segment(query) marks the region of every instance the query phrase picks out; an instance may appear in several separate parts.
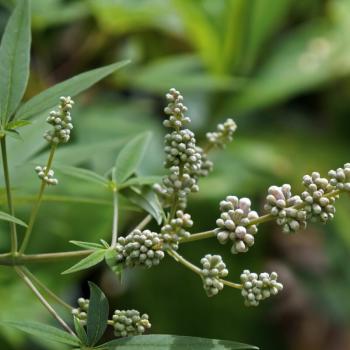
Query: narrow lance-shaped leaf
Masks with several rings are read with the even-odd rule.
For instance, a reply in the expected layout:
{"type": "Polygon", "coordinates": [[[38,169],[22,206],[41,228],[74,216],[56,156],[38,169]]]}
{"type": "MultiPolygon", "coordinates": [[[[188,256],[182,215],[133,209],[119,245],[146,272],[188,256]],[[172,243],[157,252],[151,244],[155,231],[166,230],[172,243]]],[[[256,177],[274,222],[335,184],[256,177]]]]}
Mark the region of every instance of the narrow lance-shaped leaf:
{"type": "Polygon", "coordinates": [[[83,326],[80,322],[75,316],[74,318],[74,325],[76,333],[81,341],[83,343],[81,344],[87,345],[87,335],[85,330],[83,326]]]}
{"type": "Polygon", "coordinates": [[[70,268],[61,273],[63,274],[67,274],[83,270],[91,267],[98,264],[100,262],[104,259],[105,250],[101,249],[94,252],[85,258],[81,260],[70,268]]]}
{"type": "Polygon", "coordinates": [[[12,222],[22,226],[27,227],[27,224],[21,220],[11,215],[4,212],[0,212],[0,220],[2,220],[12,222]]]}
{"type": "Polygon", "coordinates": [[[107,179],[100,175],[90,170],[77,167],[61,165],[56,165],[55,168],[65,175],[80,179],[86,181],[95,183],[108,188],[109,182],[107,179]]]}
{"type": "Polygon", "coordinates": [[[88,345],[92,346],[96,344],[105,332],[107,325],[109,309],[108,301],[106,297],[102,291],[93,283],[89,281],[90,293],[90,299],[88,312],[87,317],[87,331],[88,345]]]}
{"type": "Polygon", "coordinates": [[[247,350],[252,349],[257,350],[258,347],[237,342],[231,341],[213,339],[194,337],[170,335],[143,335],[137,336],[113,340],[98,347],[99,349],[112,350],[133,350],[137,349],[148,350],[155,350],[153,349],[162,350],[247,350]]]}
{"type": "Polygon", "coordinates": [[[129,61],[123,61],[85,72],[78,75],[63,82],[57,84],[40,93],[29,100],[20,107],[16,114],[16,118],[20,117],[23,119],[28,118],[48,109],[56,105],[59,97],[65,95],[74,96],[85,90],[100,80],[129,63],[129,61]]]}
{"type": "Polygon", "coordinates": [[[80,342],[78,338],[64,331],[57,328],[40,323],[35,322],[21,321],[6,321],[1,324],[10,326],[37,337],[55,342],[61,343],[73,346],[79,346],[80,342]]]}
{"type": "Polygon", "coordinates": [[[140,207],[153,216],[156,220],[158,224],[161,224],[164,214],[163,210],[156,195],[150,188],[145,187],[141,189],[133,188],[126,188],[121,191],[121,194],[128,198],[131,202],[140,207]]]}
{"type": "Polygon", "coordinates": [[[128,180],[122,184],[119,188],[124,188],[132,186],[138,186],[151,185],[160,182],[162,178],[161,176],[142,176],[138,177],[134,177],[128,180]]]}
{"type": "Polygon", "coordinates": [[[150,139],[150,133],[144,133],[137,136],[130,141],[125,146],[118,155],[112,175],[117,184],[122,184],[126,180],[134,173],[143,157],[148,143],[150,139]]]}
{"type": "Polygon", "coordinates": [[[89,249],[98,250],[102,248],[103,250],[104,246],[102,244],[91,242],[80,241],[70,240],[69,242],[79,247],[86,248],[84,249],[89,249]]]}
{"type": "Polygon", "coordinates": [[[30,24],[30,8],[28,0],[17,1],[17,5],[9,19],[3,35],[0,47],[0,114],[2,126],[5,126],[8,119],[18,106],[23,96],[27,83],[29,74],[30,54],[31,37],[30,24]]]}

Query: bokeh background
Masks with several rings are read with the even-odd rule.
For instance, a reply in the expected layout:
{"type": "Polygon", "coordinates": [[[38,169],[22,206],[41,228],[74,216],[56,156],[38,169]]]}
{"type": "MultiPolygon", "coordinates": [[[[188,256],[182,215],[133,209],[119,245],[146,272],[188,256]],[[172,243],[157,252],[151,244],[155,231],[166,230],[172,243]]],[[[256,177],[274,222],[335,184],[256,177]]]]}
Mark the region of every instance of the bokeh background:
{"type": "MultiPolygon", "coordinates": [[[[189,209],[196,223],[194,232],[213,228],[219,214],[218,202],[229,194],[251,197],[254,209],[261,211],[268,186],[291,183],[296,192],[301,192],[301,176],[317,169],[323,174],[349,161],[350,99],[350,0],[219,0],[32,0],[33,32],[31,75],[26,99],[55,83],[89,69],[124,59],[132,59],[131,64],[77,97],[74,113],[75,126],[73,142],[59,150],[56,158],[60,163],[88,168],[102,174],[109,170],[124,140],[146,129],[153,132],[152,144],[139,170],[142,174],[162,174],[162,150],[164,93],[173,86],[183,93],[198,140],[204,141],[205,132],[214,129],[219,121],[232,116],[238,125],[234,142],[223,152],[213,152],[210,157],[215,163],[215,172],[200,183],[201,191],[192,197],[189,209]]],[[[215,239],[181,246],[181,253],[196,264],[208,252],[222,254],[230,269],[230,280],[237,280],[242,269],[278,271],[285,286],[280,296],[264,302],[257,308],[245,308],[238,291],[227,288],[217,297],[208,300],[197,277],[168,258],[160,266],[147,271],[137,270],[127,272],[122,286],[107,266],[102,264],[87,272],[61,276],[60,273],[76,261],[31,266],[32,271],[67,301],[73,304],[78,296],[87,296],[87,280],[93,280],[101,286],[114,308],[136,308],[151,315],[152,332],[230,339],[257,345],[263,349],[314,350],[350,350],[350,203],[348,195],[338,201],[336,218],[329,226],[310,225],[308,229],[295,235],[285,235],[272,223],[261,226],[254,248],[244,255],[231,256],[228,246],[220,246],[215,239]]],[[[110,239],[112,211],[110,194],[88,183],[59,174],[60,186],[48,189],[29,250],[34,253],[76,249],[67,242],[72,239],[98,242],[99,238],[110,239]]],[[[45,128],[45,115],[35,117],[35,123],[22,129],[23,141],[10,141],[10,161],[18,217],[26,219],[39,184],[32,167],[48,157],[41,135],[45,128]]],[[[0,317],[53,322],[39,303],[9,269],[2,267],[0,271],[0,317]]],[[[60,349],[64,347],[26,337],[19,332],[0,327],[1,350],[60,349]]],[[[126,232],[143,218],[144,214],[125,201],[121,215],[121,231],[126,232]]],[[[0,0],[0,32],[4,28],[12,1],[0,0]]],[[[1,224],[0,248],[4,253],[9,247],[7,224],[1,224]]],[[[5,195],[1,190],[1,205],[5,208],[5,195]]]]}

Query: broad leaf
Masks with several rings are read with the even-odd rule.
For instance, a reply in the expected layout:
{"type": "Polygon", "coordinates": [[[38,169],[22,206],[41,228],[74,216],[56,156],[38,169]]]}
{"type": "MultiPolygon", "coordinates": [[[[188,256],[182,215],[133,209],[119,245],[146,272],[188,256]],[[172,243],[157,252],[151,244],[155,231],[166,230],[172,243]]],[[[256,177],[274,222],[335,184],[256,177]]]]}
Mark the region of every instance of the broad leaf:
{"type": "Polygon", "coordinates": [[[88,340],[87,339],[87,335],[85,330],[83,326],[75,316],[74,319],[74,325],[76,333],[81,341],[83,343],[81,344],[87,345],[88,340]]]}
{"type": "Polygon", "coordinates": [[[0,49],[0,114],[2,125],[6,125],[7,121],[19,104],[25,91],[29,75],[30,54],[31,36],[30,25],[30,8],[28,0],[17,1],[17,5],[8,22],[2,38],[0,49]]]}
{"type": "Polygon", "coordinates": [[[88,312],[87,317],[87,331],[88,345],[92,346],[96,344],[105,332],[107,325],[109,309],[108,301],[106,297],[102,291],[93,283],[89,281],[90,293],[90,299],[88,312]]]}
{"type": "Polygon", "coordinates": [[[1,211],[0,214],[0,220],[2,220],[12,222],[22,226],[27,227],[27,224],[21,220],[11,215],[1,211]]]}
{"type": "Polygon", "coordinates": [[[104,246],[101,244],[90,242],[79,241],[71,240],[69,242],[79,247],[85,248],[87,249],[91,249],[95,250],[98,249],[98,250],[102,248],[103,250],[104,246]]]}
{"type": "Polygon", "coordinates": [[[23,119],[28,118],[35,115],[56,105],[60,96],[64,95],[67,96],[74,96],[85,90],[100,80],[129,63],[129,61],[123,61],[85,72],[51,87],[32,98],[21,106],[16,114],[16,118],[20,117],[23,119]]]}
{"type": "Polygon", "coordinates": [[[119,188],[124,188],[132,186],[138,186],[151,185],[157,183],[161,181],[162,177],[158,176],[143,176],[141,177],[135,177],[128,180],[122,184],[119,188]]]}
{"type": "Polygon", "coordinates": [[[119,153],[113,171],[113,178],[117,185],[122,183],[126,180],[134,173],[143,157],[151,136],[150,133],[144,133],[137,136],[125,145],[119,153]]]}
{"type": "Polygon", "coordinates": [[[241,343],[231,341],[212,339],[195,337],[168,335],[143,335],[139,336],[136,336],[114,340],[104,344],[99,347],[100,349],[117,350],[155,350],[153,349],[162,350],[233,350],[258,349],[257,347],[241,343]]]}
{"type": "Polygon", "coordinates": [[[94,252],[85,258],[81,260],[70,268],[61,273],[63,274],[67,274],[83,270],[91,267],[98,264],[100,262],[104,259],[105,250],[101,249],[94,252]]]}
{"type": "Polygon", "coordinates": [[[80,342],[78,338],[64,331],[57,328],[40,323],[35,322],[21,321],[7,321],[1,323],[18,329],[22,331],[40,338],[44,338],[48,340],[65,344],[73,346],[79,346],[80,342]]]}
{"type": "Polygon", "coordinates": [[[141,189],[133,188],[127,188],[123,189],[121,193],[133,203],[143,209],[154,217],[158,224],[161,224],[164,215],[163,210],[156,195],[151,189],[145,187],[141,189]]]}
{"type": "Polygon", "coordinates": [[[107,179],[100,175],[92,171],[85,169],[77,167],[60,165],[56,165],[55,168],[65,175],[91,182],[98,184],[104,187],[108,187],[109,186],[109,182],[107,179]]]}

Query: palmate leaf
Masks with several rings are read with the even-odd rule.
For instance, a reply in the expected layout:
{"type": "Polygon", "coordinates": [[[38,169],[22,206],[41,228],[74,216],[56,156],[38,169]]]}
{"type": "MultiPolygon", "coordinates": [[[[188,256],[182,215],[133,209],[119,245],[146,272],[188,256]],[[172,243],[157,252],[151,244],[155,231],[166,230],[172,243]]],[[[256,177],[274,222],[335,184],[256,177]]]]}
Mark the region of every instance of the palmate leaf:
{"type": "Polygon", "coordinates": [[[99,249],[101,250],[97,250],[89,255],[85,258],[81,260],[70,268],[61,273],[63,274],[67,274],[83,270],[91,267],[96,265],[104,259],[105,251],[105,249],[99,249]]]}
{"type": "Polygon", "coordinates": [[[40,323],[35,322],[21,321],[5,321],[0,323],[20,330],[29,334],[55,342],[57,342],[73,346],[79,346],[80,342],[78,338],[64,331],[57,328],[40,323]]]}
{"type": "Polygon", "coordinates": [[[0,47],[0,116],[2,125],[6,126],[7,121],[19,104],[25,91],[29,75],[31,37],[30,12],[30,4],[28,0],[17,1],[17,5],[8,22],[3,35],[0,47]]]}
{"type": "Polygon", "coordinates": [[[21,220],[11,215],[4,212],[0,211],[0,220],[2,220],[12,222],[22,226],[27,227],[27,224],[21,220]]]}
{"type": "Polygon", "coordinates": [[[241,350],[258,349],[258,347],[237,342],[231,341],[213,339],[194,337],[170,335],[142,335],[132,337],[117,339],[104,344],[98,347],[99,349],[112,350],[155,350],[153,349],[162,350],[241,350]]]}
{"type": "Polygon", "coordinates": [[[116,160],[115,166],[112,172],[112,176],[114,181],[118,184],[122,184],[124,182],[134,173],[143,157],[145,153],[148,144],[150,140],[151,134],[147,132],[148,133],[143,133],[137,136],[127,143],[120,151],[116,160]]]}
{"type": "Polygon", "coordinates": [[[74,96],[85,90],[100,80],[119,69],[125,66],[130,61],[122,61],[110,65],[88,71],[75,76],[63,82],[57,84],[49,88],[30,99],[21,106],[17,112],[15,118],[19,117],[23,119],[29,118],[56,105],[60,96],[65,95],[74,96]]]}
{"type": "Polygon", "coordinates": [[[90,295],[90,299],[88,312],[87,317],[87,335],[88,345],[92,346],[96,344],[105,332],[107,325],[109,309],[108,301],[106,297],[102,291],[93,283],[89,281],[90,295]]]}

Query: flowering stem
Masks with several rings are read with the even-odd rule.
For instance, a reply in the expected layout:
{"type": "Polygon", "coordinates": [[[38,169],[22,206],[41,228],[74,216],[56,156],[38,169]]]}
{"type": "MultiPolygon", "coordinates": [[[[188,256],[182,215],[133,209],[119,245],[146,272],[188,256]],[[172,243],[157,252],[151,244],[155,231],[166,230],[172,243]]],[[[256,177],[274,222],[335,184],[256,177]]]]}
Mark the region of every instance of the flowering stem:
{"type": "Polygon", "coordinates": [[[174,250],[170,249],[168,249],[167,252],[170,256],[174,258],[174,260],[175,260],[183,265],[195,273],[199,275],[201,275],[201,270],[196,266],[187,260],[181,255],[174,250]]]}
{"type": "Polygon", "coordinates": [[[114,209],[113,214],[113,224],[112,235],[111,248],[113,248],[116,246],[118,233],[118,215],[119,211],[118,206],[118,193],[116,189],[114,189],[113,194],[113,205],[114,209]]]}
{"type": "MultiPolygon", "coordinates": [[[[28,245],[31,235],[32,231],[42,199],[46,184],[44,178],[41,182],[41,186],[40,187],[38,196],[36,201],[32,209],[31,215],[29,221],[27,229],[25,233],[24,239],[21,245],[19,252],[20,254],[24,253],[28,245]]],[[[47,175],[51,167],[53,160],[53,159],[57,146],[56,144],[52,144],[51,149],[47,163],[45,172],[45,176],[47,175]]]]}
{"type": "MultiPolygon", "coordinates": [[[[9,172],[7,155],[6,142],[6,136],[1,137],[1,151],[2,155],[3,167],[5,181],[7,200],[8,205],[10,214],[14,217],[15,213],[12,199],[9,172]]],[[[17,252],[18,246],[17,234],[16,225],[14,222],[10,222],[11,234],[11,251],[13,255],[17,252]]]]}
{"type": "Polygon", "coordinates": [[[30,279],[24,272],[21,268],[15,266],[15,270],[17,273],[27,285],[33,292],[39,300],[44,306],[51,314],[62,326],[66,331],[75,336],[75,334],[72,330],[53,308],[46,300],[37,289],[34,285],[30,279]]]}
{"type": "Polygon", "coordinates": [[[32,273],[25,267],[22,267],[22,271],[36,284],[41,288],[54,300],[62,306],[66,308],[67,310],[71,311],[73,308],[52,291],[45,285],[32,273]]]}
{"type": "MultiPolygon", "coordinates": [[[[213,237],[215,237],[215,229],[211,230],[210,230],[193,234],[188,237],[185,237],[180,239],[180,243],[186,243],[196,241],[213,237]]],[[[256,219],[250,221],[247,227],[254,225],[262,224],[263,223],[274,220],[276,217],[271,214],[267,214],[262,216],[261,216],[256,219]]],[[[338,195],[343,191],[339,190],[335,190],[324,195],[324,197],[330,198],[338,195]]],[[[291,207],[292,208],[296,209],[300,209],[306,206],[308,204],[304,202],[298,204],[291,207]]]]}
{"type": "MultiPolygon", "coordinates": [[[[183,265],[195,273],[201,276],[202,276],[202,270],[187,260],[181,255],[174,250],[168,248],[167,253],[175,260],[183,265]]],[[[238,289],[242,289],[242,285],[222,279],[220,279],[221,282],[226,285],[233,288],[238,289]]]]}

